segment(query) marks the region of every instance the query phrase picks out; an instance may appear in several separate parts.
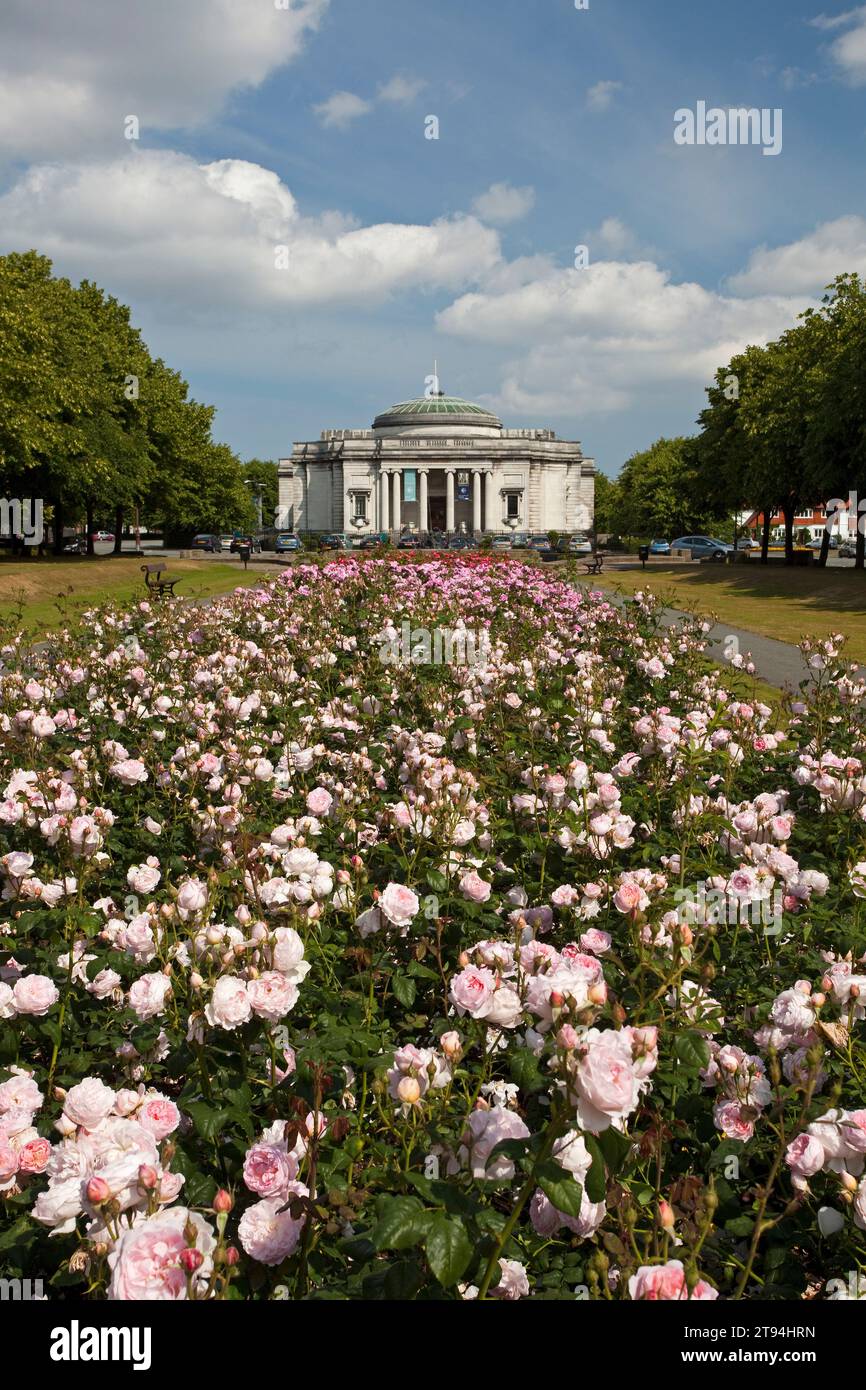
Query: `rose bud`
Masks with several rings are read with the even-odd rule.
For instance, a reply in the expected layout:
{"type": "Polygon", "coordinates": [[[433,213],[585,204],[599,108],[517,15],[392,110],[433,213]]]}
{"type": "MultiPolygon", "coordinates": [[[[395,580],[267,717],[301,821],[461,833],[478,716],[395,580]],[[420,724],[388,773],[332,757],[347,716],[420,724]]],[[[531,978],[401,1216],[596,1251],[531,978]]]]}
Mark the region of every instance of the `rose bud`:
{"type": "Polygon", "coordinates": [[[225,1264],[230,1267],[236,1266],[240,1258],[237,1248],[233,1246],[228,1246],[223,1253],[223,1260],[225,1264]]]}
{"type": "Polygon", "coordinates": [[[851,984],[849,988],[849,996],[853,999],[857,999],[860,997],[861,991],[859,986],[855,984],[851,984]]]}
{"type": "Polygon", "coordinates": [[[215,1213],[229,1213],[233,1208],[233,1199],[230,1193],[225,1189],[219,1189],[215,1195],[212,1206],[215,1213]]]}
{"type": "Polygon", "coordinates": [[[578,1040],[578,1035],[575,1029],[570,1025],[566,1024],[561,1027],[556,1036],[557,1045],[564,1050],[569,1051],[573,1050],[577,1046],[578,1040]]]}
{"type": "Polygon", "coordinates": [[[102,1205],[109,1200],[111,1193],[108,1183],[101,1177],[96,1176],[89,1179],[86,1188],[86,1193],[88,1201],[94,1206],[98,1206],[102,1205]]]}
{"type": "Polygon", "coordinates": [[[445,1056],[450,1060],[458,1060],[462,1053],[462,1041],[458,1032],[452,1030],[443,1034],[440,1039],[440,1045],[445,1056]]]}
{"type": "Polygon", "coordinates": [[[186,1248],[180,1253],[179,1260],[186,1273],[190,1275],[194,1274],[202,1265],[204,1261],[204,1256],[197,1248],[186,1248]]]}
{"type": "Polygon", "coordinates": [[[607,1001],[607,986],[605,982],[600,981],[592,985],[588,991],[587,997],[589,1002],[601,1006],[607,1001]]]}
{"type": "Polygon", "coordinates": [[[223,932],[217,927],[213,925],[208,927],[205,934],[207,942],[211,945],[217,945],[223,940],[223,932]]]}
{"type": "Polygon", "coordinates": [[[553,1009],[562,1009],[564,1002],[564,995],[558,991],[552,991],[550,997],[550,1003],[553,1009]]]}
{"type": "Polygon", "coordinates": [[[666,1231],[670,1232],[674,1230],[675,1219],[673,1209],[665,1199],[659,1202],[658,1213],[658,1218],[660,1226],[666,1231]]]}
{"type": "Polygon", "coordinates": [[[139,1167],[138,1174],[138,1183],[139,1187],[146,1191],[154,1190],[157,1186],[159,1182],[159,1175],[156,1169],[151,1165],[143,1164],[139,1167]]]}
{"type": "Polygon", "coordinates": [[[684,946],[688,947],[692,945],[694,938],[691,928],[686,924],[682,924],[679,928],[679,936],[681,941],[684,946]]]}
{"type": "Polygon", "coordinates": [[[463,968],[470,966],[471,961],[469,953],[463,950],[458,957],[458,964],[463,968]]]}
{"type": "Polygon", "coordinates": [[[197,971],[192,971],[189,977],[189,981],[190,985],[193,990],[199,990],[203,987],[204,981],[202,976],[197,971]]]}
{"type": "Polygon", "coordinates": [[[843,1187],[846,1191],[853,1193],[857,1191],[858,1187],[857,1181],[848,1171],[843,1171],[840,1176],[840,1180],[843,1187]]]}
{"type": "Polygon", "coordinates": [[[414,1105],[420,1100],[421,1094],[420,1086],[416,1078],[407,1076],[402,1078],[397,1087],[397,1093],[400,1100],[405,1104],[414,1105]]]}
{"type": "Polygon", "coordinates": [[[811,996],[811,1002],[815,1008],[821,1008],[826,1002],[826,995],[820,991],[811,996]]]}
{"type": "Polygon", "coordinates": [[[252,915],[248,907],[242,904],[235,911],[235,916],[240,926],[247,926],[252,919],[252,915]]]}

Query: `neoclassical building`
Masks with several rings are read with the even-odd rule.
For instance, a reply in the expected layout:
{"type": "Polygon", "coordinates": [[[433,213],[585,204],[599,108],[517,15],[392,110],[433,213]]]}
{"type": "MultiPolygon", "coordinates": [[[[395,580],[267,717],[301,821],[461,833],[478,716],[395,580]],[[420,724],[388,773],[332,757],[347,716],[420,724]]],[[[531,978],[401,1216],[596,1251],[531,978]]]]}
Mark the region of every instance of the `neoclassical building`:
{"type": "Polygon", "coordinates": [[[375,418],[371,430],[324,430],[317,441],[295,443],[291,459],[280,459],[277,527],[299,531],[337,531],[361,536],[377,532],[423,531],[508,533],[513,530],[576,532],[592,528],[594,509],[594,461],[584,456],[579,442],[560,440],[550,429],[505,429],[497,417],[481,406],[440,393],[395,405],[375,418]]]}

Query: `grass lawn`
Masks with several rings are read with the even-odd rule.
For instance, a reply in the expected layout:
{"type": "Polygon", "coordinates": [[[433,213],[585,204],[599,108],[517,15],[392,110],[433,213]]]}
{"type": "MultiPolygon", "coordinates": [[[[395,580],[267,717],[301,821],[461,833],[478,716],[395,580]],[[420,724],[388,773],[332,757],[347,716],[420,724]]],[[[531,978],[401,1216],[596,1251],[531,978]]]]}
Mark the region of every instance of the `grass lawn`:
{"type": "MultiPolygon", "coordinates": [[[[122,602],[145,597],[144,577],[141,572],[142,559],[134,556],[90,558],[83,557],[0,562],[0,634],[9,634],[20,626],[34,636],[56,630],[75,620],[76,613],[96,602],[116,600],[122,602]]],[[[165,563],[167,576],[183,576],[175,591],[179,597],[194,599],[226,592],[243,584],[253,584],[275,576],[280,571],[270,565],[266,573],[251,569],[245,572],[239,560],[227,563],[166,558],[165,563]]]]}
{"type": "Polygon", "coordinates": [[[790,568],[757,565],[683,567],[652,563],[644,574],[640,569],[605,573],[588,581],[630,594],[639,589],[650,589],[672,607],[715,617],[724,623],[796,645],[805,636],[821,637],[840,631],[848,637],[847,653],[854,659],[866,663],[866,573],[850,569],[790,568]]]}

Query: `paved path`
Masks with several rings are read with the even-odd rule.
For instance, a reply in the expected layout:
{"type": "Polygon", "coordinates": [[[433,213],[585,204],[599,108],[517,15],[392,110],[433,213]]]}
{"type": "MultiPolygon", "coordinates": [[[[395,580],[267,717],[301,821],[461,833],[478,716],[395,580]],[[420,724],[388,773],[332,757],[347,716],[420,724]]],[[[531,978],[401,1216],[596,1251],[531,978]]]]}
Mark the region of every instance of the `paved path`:
{"type": "MultiPolygon", "coordinates": [[[[729,665],[731,656],[739,653],[746,660],[750,654],[758,677],[779,688],[789,687],[795,691],[801,682],[809,676],[810,672],[798,648],[788,643],[724,624],[716,624],[707,635],[707,654],[721,666],[729,665]]],[[[661,617],[665,626],[672,626],[683,618],[693,616],[671,608],[666,608],[661,617]]],[[[607,600],[621,606],[626,602],[626,597],[606,588],[602,591],[607,600]]],[[[866,670],[860,667],[860,674],[866,676],[866,670]]]]}

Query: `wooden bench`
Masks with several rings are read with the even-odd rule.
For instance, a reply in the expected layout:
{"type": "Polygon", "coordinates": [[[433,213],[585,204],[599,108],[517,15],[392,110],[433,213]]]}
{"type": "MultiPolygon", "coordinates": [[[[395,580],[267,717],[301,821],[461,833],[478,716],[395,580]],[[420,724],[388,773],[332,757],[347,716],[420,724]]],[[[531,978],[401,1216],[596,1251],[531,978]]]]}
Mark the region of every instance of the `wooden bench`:
{"type": "Polygon", "coordinates": [[[157,594],[161,598],[167,593],[174,596],[174,586],[179,582],[179,578],[169,579],[161,577],[166,567],[164,563],[157,564],[147,564],[140,567],[145,577],[145,583],[148,590],[157,594]]]}
{"type": "Polygon", "coordinates": [[[602,571],[606,552],[601,551],[592,556],[586,558],[583,562],[583,566],[587,574],[600,574],[602,571]]]}

